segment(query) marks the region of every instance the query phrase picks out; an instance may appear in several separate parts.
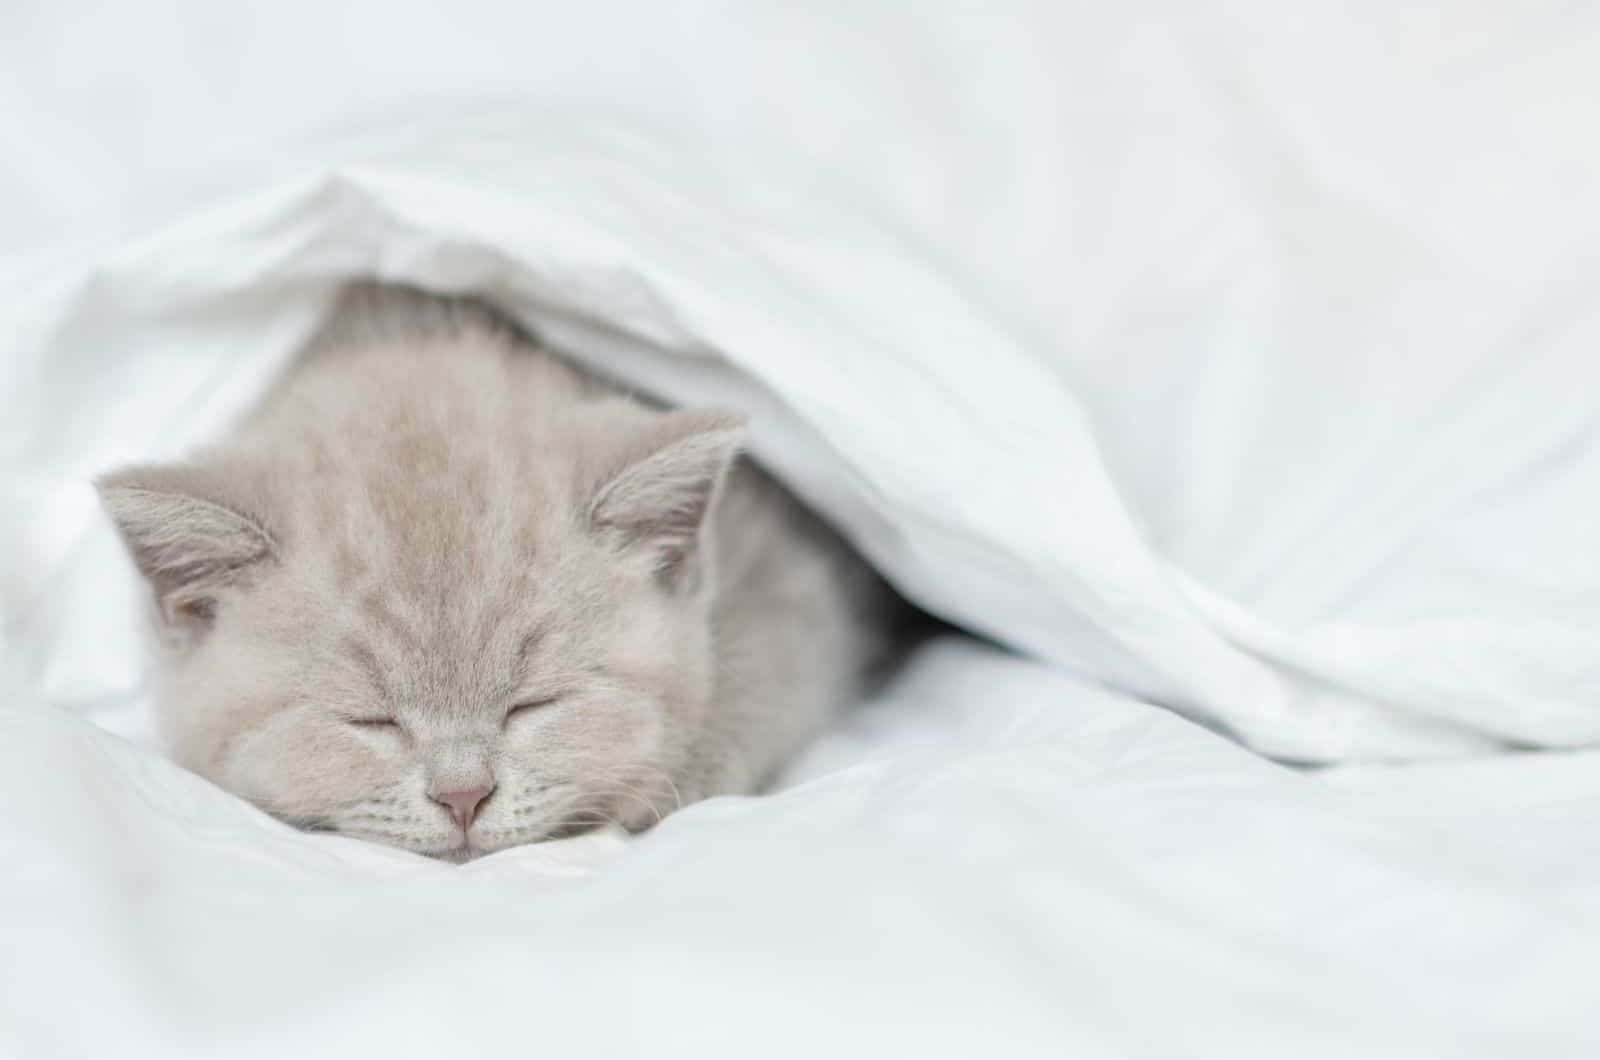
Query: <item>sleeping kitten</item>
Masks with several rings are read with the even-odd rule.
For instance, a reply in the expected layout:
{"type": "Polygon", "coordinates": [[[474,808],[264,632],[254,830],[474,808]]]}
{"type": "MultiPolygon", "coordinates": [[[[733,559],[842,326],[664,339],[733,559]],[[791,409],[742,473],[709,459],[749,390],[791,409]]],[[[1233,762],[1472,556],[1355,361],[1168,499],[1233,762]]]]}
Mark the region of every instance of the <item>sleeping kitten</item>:
{"type": "Polygon", "coordinates": [[[717,411],[659,411],[596,381],[538,347],[479,303],[361,284],[348,291],[318,337],[228,440],[179,465],[131,467],[100,479],[101,498],[153,594],[161,656],[161,726],[180,762],[285,820],[457,861],[614,822],[638,831],[694,799],[753,790],[848,700],[883,647],[898,600],[837,537],[739,454],[741,418],[717,411]]]}

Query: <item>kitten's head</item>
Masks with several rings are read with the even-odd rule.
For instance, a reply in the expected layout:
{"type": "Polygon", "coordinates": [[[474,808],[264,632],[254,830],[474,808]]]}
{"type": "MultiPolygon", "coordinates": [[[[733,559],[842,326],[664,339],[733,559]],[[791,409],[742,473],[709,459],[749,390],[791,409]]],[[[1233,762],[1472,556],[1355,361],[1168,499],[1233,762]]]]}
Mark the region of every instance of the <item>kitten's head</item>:
{"type": "Polygon", "coordinates": [[[443,382],[424,399],[368,398],[357,412],[339,413],[332,394],[307,422],[268,423],[255,437],[182,465],[128,468],[100,480],[101,496],[154,598],[162,660],[162,725],[179,761],[286,820],[455,860],[613,822],[645,828],[685,797],[693,746],[705,729],[713,675],[709,630],[706,516],[740,441],[740,423],[726,414],[656,412],[613,397],[582,413],[525,408],[512,396],[453,393],[443,382]]]}

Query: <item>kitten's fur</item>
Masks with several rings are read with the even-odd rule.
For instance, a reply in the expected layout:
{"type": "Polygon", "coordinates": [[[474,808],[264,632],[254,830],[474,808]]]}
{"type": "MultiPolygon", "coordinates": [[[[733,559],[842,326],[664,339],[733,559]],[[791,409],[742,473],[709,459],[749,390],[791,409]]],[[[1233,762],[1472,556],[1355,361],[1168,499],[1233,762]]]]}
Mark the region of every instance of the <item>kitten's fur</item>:
{"type": "Polygon", "coordinates": [[[847,546],[739,454],[741,419],[721,412],[657,410],[577,372],[478,304],[368,283],[348,290],[321,334],[228,440],[179,465],[128,468],[100,479],[102,499],[154,594],[162,659],[162,727],[180,762],[287,820],[457,860],[614,821],[637,831],[684,802],[753,788],[823,725],[882,647],[895,598],[847,546]],[[491,791],[465,818],[446,796],[491,791]]]}

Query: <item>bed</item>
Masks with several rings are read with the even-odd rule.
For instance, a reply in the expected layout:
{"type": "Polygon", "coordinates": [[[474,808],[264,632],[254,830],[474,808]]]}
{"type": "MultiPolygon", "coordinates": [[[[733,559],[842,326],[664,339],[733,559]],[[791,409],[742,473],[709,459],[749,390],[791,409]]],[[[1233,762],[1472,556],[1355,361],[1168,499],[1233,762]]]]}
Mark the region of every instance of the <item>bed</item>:
{"type": "Polygon", "coordinates": [[[208,4],[16,4],[0,19],[0,803],[0,1056],[411,1056],[416,1055],[1593,1056],[1600,1035],[1600,181],[1600,18],[1581,6],[1209,5],[650,5],[208,4]],[[770,794],[696,804],[640,838],[598,833],[453,866],[281,825],[166,761],[155,733],[138,587],[88,482],[107,466],[174,455],[214,434],[261,392],[346,279],[365,275],[484,295],[572,357],[669,400],[749,409],[756,456],[840,527],[909,598],[955,625],[788,769],[770,794]]]}

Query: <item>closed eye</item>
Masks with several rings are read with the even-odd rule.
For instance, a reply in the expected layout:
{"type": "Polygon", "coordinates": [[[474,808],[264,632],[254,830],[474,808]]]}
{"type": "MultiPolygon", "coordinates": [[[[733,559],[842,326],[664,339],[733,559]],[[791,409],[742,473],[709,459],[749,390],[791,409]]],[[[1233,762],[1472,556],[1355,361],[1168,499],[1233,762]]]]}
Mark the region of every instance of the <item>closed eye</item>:
{"type": "Polygon", "coordinates": [[[398,723],[395,719],[388,717],[352,717],[344,719],[351,725],[366,728],[398,728],[398,723]]]}
{"type": "Polygon", "coordinates": [[[531,713],[536,710],[554,704],[560,698],[557,696],[549,696],[527,701],[514,705],[507,714],[506,721],[508,722],[514,717],[531,713]]]}

